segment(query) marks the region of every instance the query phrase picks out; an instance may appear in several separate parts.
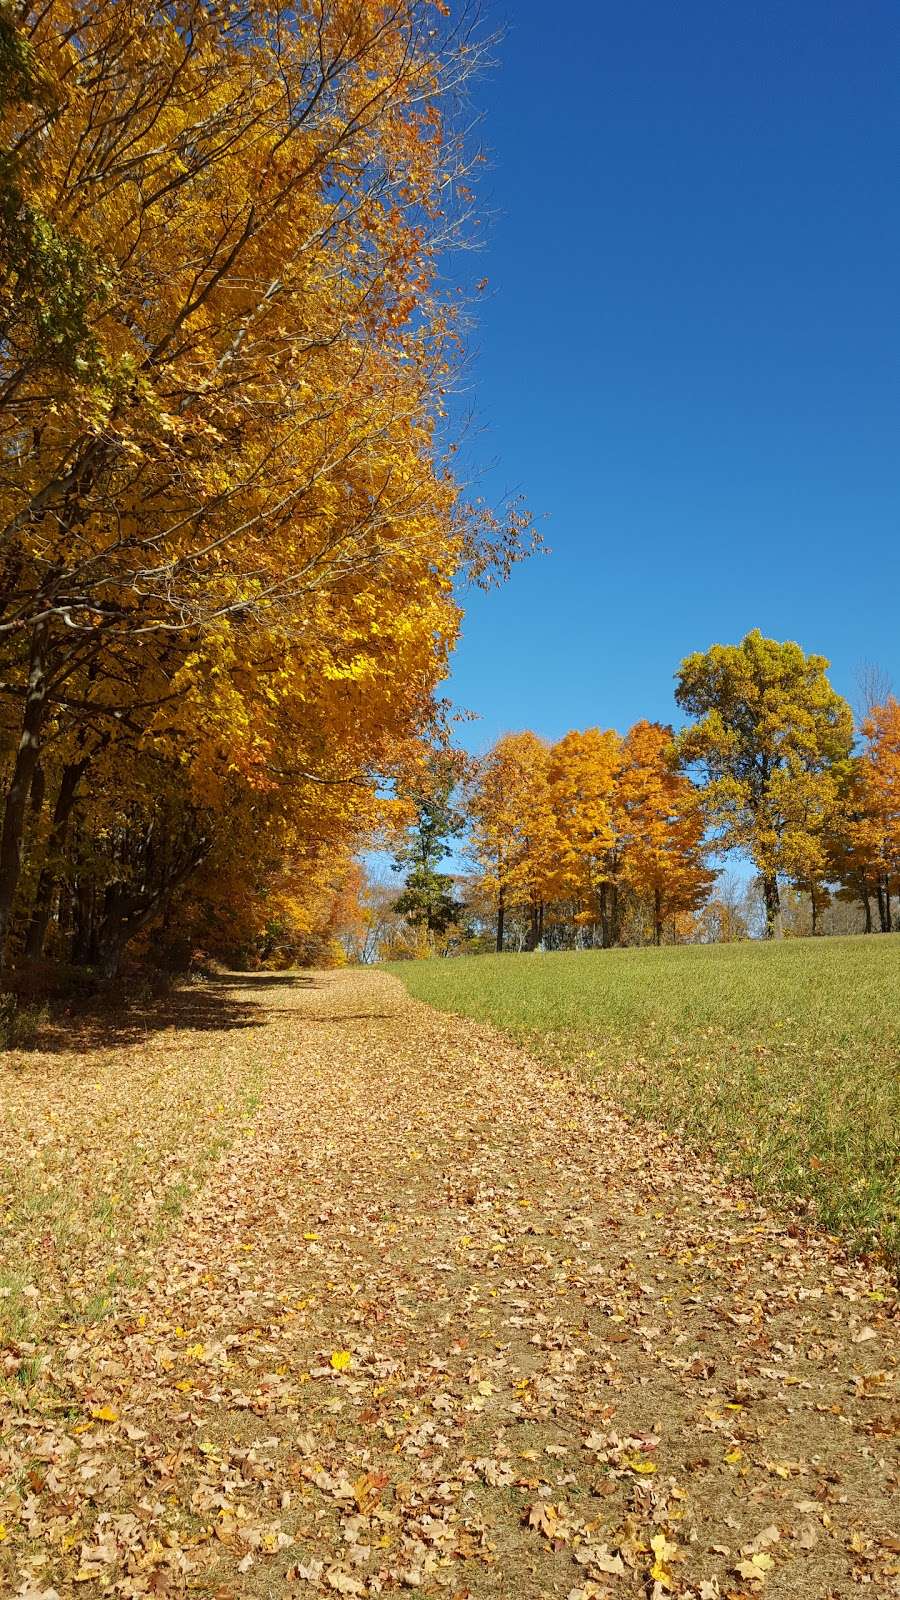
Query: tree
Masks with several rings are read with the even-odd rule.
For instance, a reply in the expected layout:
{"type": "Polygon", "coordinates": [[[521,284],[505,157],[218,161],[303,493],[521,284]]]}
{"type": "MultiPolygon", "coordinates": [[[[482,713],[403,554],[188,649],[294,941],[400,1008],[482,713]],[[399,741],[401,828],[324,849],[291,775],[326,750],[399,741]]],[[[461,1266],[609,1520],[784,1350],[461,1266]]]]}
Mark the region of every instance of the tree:
{"type": "Polygon", "coordinates": [[[435,936],[443,934],[461,918],[463,908],[453,895],[453,879],[450,875],[440,874],[424,867],[417,867],[407,876],[403,890],[394,903],[394,911],[413,926],[421,929],[426,937],[429,950],[435,936]]]}
{"type": "Polygon", "coordinates": [[[400,785],[399,805],[402,813],[411,816],[396,846],[392,865],[395,872],[405,871],[403,891],[394,903],[394,911],[422,932],[425,952],[432,948],[435,937],[444,933],[458,921],[463,909],[453,893],[454,878],[438,868],[452,854],[453,842],[461,832],[465,821],[452,798],[466,767],[462,753],[438,745],[424,747],[400,785]]]}
{"type": "Polygon", "coordinates": [[[549,747],[532,732],[504,735],[477,766],[468,797],[472,850],[483,871],[486,885],[494,896],[497,909],[496,950],[503,950],[506,912],[514,908],[525,908],[529,921],[528,948],[535,948],[543,936],[545,906],[557,870],[561,843],[553,808],[549,776],[549,747]]]}
{"type": "Polygon", "coordinates": [[[872,901],[877,891],[877,826],[871,813],[863,766],[858,756],[847,763],[837,786],[836,803],[830,819],[825,841],[829,877],[841,885],[837,895],[843,900],[858,900],[863,908],[865,933],[873,930],[872,901]]]}
{"type": "Polygon", "coordinates": [[[748,885],[733,873],[721,873],[717,878],[713,891],[697,916],[698,939],[704,943],[729,943],[751,938],[751,924],[753,917],[753,907],[748,902],[748,885]]]}
{"type": "Polygon", "coordinates": [[[819,829],[840,764],[849,757],[853,735],[851,709],[828,683],[826,657],[805,653],[798,644],[770,640],[755,629],[738,646],[717,646],[684,659],[677,675],[676,700],[683,710],[698,720],[679,735],[677,749],[686,768],[696,770],[704,783],[706,808],[722,850],[746,852],[755,865],[762,882],[766,908],[766,935],[772,938],[779,930],[779,877],[791,874],[803,830],[819,829]]]}
{"type": "Polygon", "coordinates": [[[618,897],[621,846],[617,809],[617,783],[622,762],[621,739],[613,730],[588,729],[568,732],[550,751],[549,778],[553,812],[562,846],[553,880],[554,894],[575,902],[575,924],[600,928],[603,946],[608,946],[618,939],[619,908],[618,897]]]}
{"type": "Polygon", "coordinates": [[[454,841],[463,830],[465,818],[454,802],[454,794],[465,773],[465,759],[460,752],[438,746],[426,747],[421,751],[416,751],[409,770],[404,773],[399,784],[399,809],[404,825],[393,852],[393,870],[401,871],[406,868],[434,870],[452,854],[454,841]]]}
{"type": "Polygon", "coordinates": [[[618,811],[623,842],[622,875],[640,899],[651,902],[655,944],[662,944],[664,920],[674,920],[679,913],[697,912],[705,902],[716,875],[706,867],[705,822],[701,794],[686,776],[677,770],[672,728],[644,720],[633,727],[624,741],[622,766],[618,787],[618,811]]]}
{"type": "Polygon", "coordinates": [[[892,895],[900,892],[900,703],[890,694],[883,704],[872,704],[862,724],[863,750],[840,771],[834,810],[827,829],[826,844],[829,875],[841,885],[840,896],[844,899],[858,899],[863,906],[866,932],[873,931],[872,902],[877,905],[880,930],[889,933],[893,928],[892,895]]]}
{"type": "Polygon", "coordinates": [[[301,819],[328,830],[345,808],[326,794],[372,788],[434,715],[433,697],[459,626],[454,579],[487,582],[522,550],[523,520],[463,507],[442,440],[446,388],[460,333],[440,268],[468,210],[457,205],[469,162],[452,105],[483,46],[432,0],[344,0],[223,8],[192,0],[150,9],[131,0],[52,1],[1,13],[0,68],[5,153],[0,176],[0,451],[0,958],[42,946],[52,923],[79,950],[114,951],[135,921],[160,914],[188,877],[229,856],[231,838],[247,843],[257,820],[299,848],[301,819]],[[182,853],[143,849],[172,825],[181,829],[182,853]],[[72,930],[73,905],[91,926],[72,930]]]}
{"type": "Polygon", "coordinates": [[[866,742],[860,765],[862,810],[869,851],[870,874],[874,880],[882,931],[891,932],[893,924],[890,898],[893,892],[900,892],[900,703],[891,695],[883,704],[873,706],[863,725],[862,731],[866,742]]]}
{"type": "Polygon", "coordinates": [[[782,825],[781,856],[783,870],[796,889],[807,892],[809,898],[812,936],[818,934],[820,916],[829,906],[831,898],[827,883],[829,868],[829,833],[837,810],[842,767],[847,763],[840,762],[829,772],[810,773],[796,770],[786,780],[779,775],[773,781],[773,789],[779,794],[782,825]]]}

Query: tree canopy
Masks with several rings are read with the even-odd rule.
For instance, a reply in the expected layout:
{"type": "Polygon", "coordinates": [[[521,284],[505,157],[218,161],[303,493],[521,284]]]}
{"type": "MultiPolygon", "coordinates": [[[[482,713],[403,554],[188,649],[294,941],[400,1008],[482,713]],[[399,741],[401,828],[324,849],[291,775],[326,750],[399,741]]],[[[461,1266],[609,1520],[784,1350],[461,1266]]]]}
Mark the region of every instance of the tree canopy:
{"type": "Polygon", "coordinates": [[[61,950],[112,970],[125,944],[202,868],[248,901],[273,863],[351,848],[378,815],[377,789],[436,717],[434,696],[459,627],[454,582],[500,576],[528,543],[527,519],[466,508],[449,469],[445,393],[460,346],[459,322],[438,270],[471,211],[467,151],[454,106],[483,45],[432,0],[212,7],[195,0],[150,9],[131,0],[53,1],[2,16],[0,72],[4,161],[0,178],[0,738],[4,763],[0,844],[0,956],[43,949],[50,928],[61,950]]]}
{"type": "Polygon", "coordinates": [[[832,687],[827,677],[827,658],[805,653],[798,644],[767,639],[756,629],[736,646],[717,645],[684,659],[677,674],[676,701],[696,721],[679,735],[678,746],[682,761],[701,775],[708,817],[723,850],[743,850],[755,865],[764,886],[769,933],[777,930],[779,907],[778,875],[819,878],[824,868],[823,833],[834,795],[835,772],[849,757],[853,742],[853,718],[849,705],[832,687]]]}

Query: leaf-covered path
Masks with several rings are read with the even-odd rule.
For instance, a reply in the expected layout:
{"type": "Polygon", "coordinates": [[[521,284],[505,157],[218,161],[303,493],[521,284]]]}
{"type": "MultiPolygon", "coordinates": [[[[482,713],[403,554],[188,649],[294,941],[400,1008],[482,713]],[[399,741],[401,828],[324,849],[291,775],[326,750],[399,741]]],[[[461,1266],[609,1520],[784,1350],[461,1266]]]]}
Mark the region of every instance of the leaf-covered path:
{"type": "MultiPolygon", "coordinates": [[[[657,1132],[627,1127],[573,1077],[557,1077],[489,1030],[415,1005],[391,977],[356,973],[270,981],[252,1040],[266,1087],[251,1121],[221,1155],[186,1214],[140,1267],[111,1317],[61,1338],[52,1357],[53,1403],[3,1393],[0,1457],[0,1594],[43,1595],[369,1596],[410,1590],[472,1600],[652,1596],[834,1597],[900,1593],[894,1305],[887,1284],[695,1162],[657,1132]]],[[[217,1036],[203,1032],[153,1040],[173,1072],[202,1071],[217,1036]]]]}

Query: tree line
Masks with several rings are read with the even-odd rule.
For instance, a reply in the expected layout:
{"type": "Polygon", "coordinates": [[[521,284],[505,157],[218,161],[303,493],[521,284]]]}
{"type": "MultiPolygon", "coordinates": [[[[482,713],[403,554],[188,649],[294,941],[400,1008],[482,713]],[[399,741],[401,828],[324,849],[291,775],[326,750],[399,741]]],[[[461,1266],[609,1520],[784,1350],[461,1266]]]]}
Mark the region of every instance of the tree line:
{"type": "Polygon", "coordinates": [[[431,785],[411,798],[416,816],[396,861],[399,868],[413,864],[395,908],[432,940],[455,929],[455,947],[483,947],[486,921],[492,920],[496,950],[507,948],[511,920],[517,947],[728,938],[749,919],[717,892],[722,861],[741,856],[754,869],[768,938],[781,933],[785,900],[808,899],[812,933],[820,931],[824,909],[835,900],[857,902],[865,931],[890,931],[900,923],[900,705],[891,694],[869,706],[857,730],[849,704],[830,685],[825,657],[805,653],[797,643],[772,641],[755,630],[735,646],[716,645],[681,662],[674,697],[686,720],[682,728],[641,720],[623,737],[611,730],[572,731],[553,744],[528,731],[505,735],[470,768],[462,784],[440,759],[431,766],[431,785]],[[455,882],[440,866],[454,844],[468,853],[475,873],[455,882]]]}
{"type": "Polygon", "coordinates": [[[385,781],[401,781],[419,741],[441,718],[435,695],[459,626],[458,583],[491,583],[530,545],[528,519],[465,504],[452,472],[446,397],[460,345],[460,306],[446,294],[443,263],[472,225],[471,153],[457,108],[486,46],[469,14],[454,22],[437,0],[300,0],[300,4],[49,0],[0,10],[0,769],[0,967],[51,958],[114,973],[130,941],[265,950],[282,924],[314,934],[338,869],[379,820],[385,781]]]}

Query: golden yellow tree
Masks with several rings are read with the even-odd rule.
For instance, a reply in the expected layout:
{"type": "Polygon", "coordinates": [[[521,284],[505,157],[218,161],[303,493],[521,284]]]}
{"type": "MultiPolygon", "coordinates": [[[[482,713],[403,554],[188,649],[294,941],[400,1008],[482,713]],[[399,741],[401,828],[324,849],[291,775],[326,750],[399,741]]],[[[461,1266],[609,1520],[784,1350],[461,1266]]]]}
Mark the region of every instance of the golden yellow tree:
{"type": "Polygon", "coordinates": [[[524,524],[465,515],[438,443],[449,366],[458,345],[454,309],[441,298],[437,267],[461,219],[450,210],[467,158],[444,116],[445,99],[480,53],[431,0],[338,0],[224,9],[189,0],[154,10],[130,0],[56,1],[3,14],[0,308],[0,443],[7,466],[0,488],[3,819],[0,831],[0,960],[15,907],[40,890],[29,942],[41,945],[48,882],[73,842],[88,779],[101,797],[97,836],[112,842],[112,881],[132,848],[123,841],[155,828],[175,804],[193,851],[150,875],[168,880],[214,840],[216,809],[231,820],[239,803],[291,808],[308,787],[366,781],[433,712],[432,696],[457,630],[453,577],[466,569],[478,580],[516,556],[524,524]]]}
{"type": "Polygon", "coordinates": [[[853,738],[852,714],[846,702],[834,691],[827,677],[828,662],[825,657],[805,653],[797,643],[773,641],[754,630],[737,646],[716,645],[681,662],[675,695],[679,705],[697,720],[678,736],[681,760],[703,776],[708,817],[717,830],[719,848],[747,853],[760,875],[765,898],[767,935],[779,932],[779,875],[793,875],[802,834],[826,816],[837,768],[848,758],[853,738]]]}
{"type": "Polygon", "coordinates": [[[603,945],[609,945],[617,938],[619,872],[621,849],[615,789],[622,762],[621,740],[614,731],[594,728],[583,731],[571,731],[553,746],[550,755],[549,776],[553,809],[562,845],[553,882],[555,895],[572,900],[576,906],[575,920],[578,925],[600,926],[603,945]]]}
{"type": "Polygon", "coordinates": [[[468,797],[472,851],[483,872],[485,887],[494,895],[497,909],[496,948],[503,950],[507,912],[523,909],[528,919],[528,948],[535,948],[543,936],[545,907],[557,872],[560,844],[549,780],[549,746],[531,731],[503,736],[479,764],[468,797]]]}

